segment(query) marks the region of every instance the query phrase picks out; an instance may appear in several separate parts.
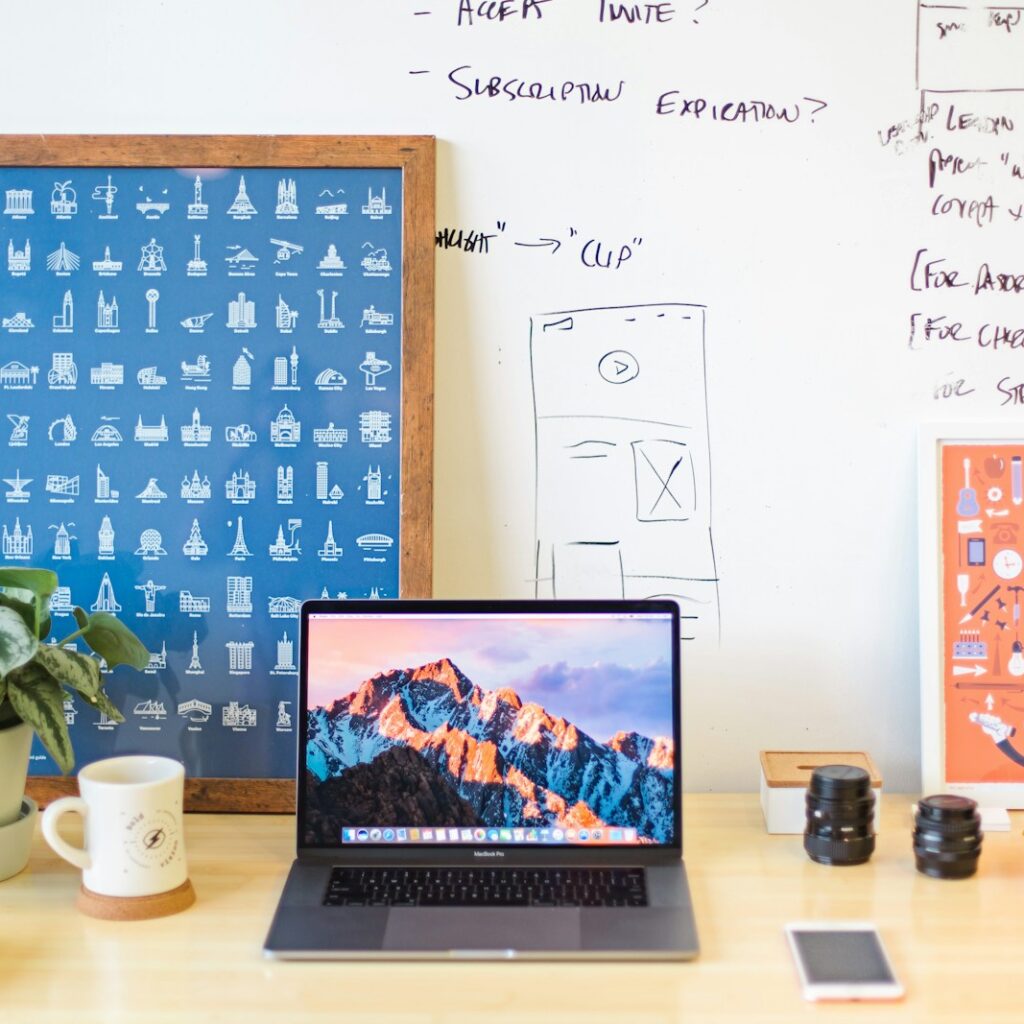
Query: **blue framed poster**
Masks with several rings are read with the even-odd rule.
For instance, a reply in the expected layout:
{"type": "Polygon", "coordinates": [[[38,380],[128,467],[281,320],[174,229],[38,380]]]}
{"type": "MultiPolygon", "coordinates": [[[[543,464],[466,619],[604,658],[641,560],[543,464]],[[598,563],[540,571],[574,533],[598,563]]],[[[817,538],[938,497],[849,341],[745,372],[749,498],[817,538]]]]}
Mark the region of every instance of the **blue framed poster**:
{"type": "MultiPolygon", "coordinates": [[[[402,594],[403,531],[403,350],[408,316],[404,291],[406,182],[403,166],[127,166],[115,162],[0,166],[0,246],[4,263],[0,301],[0,477],[5,491],[0,526],[3,563],[53,567],[61,584],[51,603],[54,637],[74,631],[73,606],[114,613],[137,633],[151,653],[144,673],[120,667],[108,676],[107,691],[127,720],[117,725],[70,696],[64,708],[79,764],[120,752],[152,752],[180,758],[192,779],[294,780],[299,603],[315,596],[394,599],[402,594]]],[[[57,769],[36,740],[30,772],[52,777],[57,769]]]]}

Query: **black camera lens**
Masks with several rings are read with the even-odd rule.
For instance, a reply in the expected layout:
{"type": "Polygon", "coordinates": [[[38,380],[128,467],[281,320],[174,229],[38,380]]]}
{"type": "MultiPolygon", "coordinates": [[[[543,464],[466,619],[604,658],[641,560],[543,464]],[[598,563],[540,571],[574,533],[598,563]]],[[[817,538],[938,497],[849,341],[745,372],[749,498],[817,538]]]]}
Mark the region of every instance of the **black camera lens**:
{"type": "Polygon", "coordinates": [[[923,798],[917,805],[913,843],[916,865],[919,871],[931,877],[946,879],[966,878],[975,873],[980,855],[982,842],[981,821],[976,802],[968,798],[952,795],[936,795],[923,798]]]}
{"type": "Polygon", "coordinates": [[[847,765],[827,765],[818,767],[813,771],[806,797],[807,822],[804,837],[804,849],[813,861],[829,865],[854,865],[866,862],[876,847],[873,824],[875,799],[869,774],[863,768],[847,765]]]}

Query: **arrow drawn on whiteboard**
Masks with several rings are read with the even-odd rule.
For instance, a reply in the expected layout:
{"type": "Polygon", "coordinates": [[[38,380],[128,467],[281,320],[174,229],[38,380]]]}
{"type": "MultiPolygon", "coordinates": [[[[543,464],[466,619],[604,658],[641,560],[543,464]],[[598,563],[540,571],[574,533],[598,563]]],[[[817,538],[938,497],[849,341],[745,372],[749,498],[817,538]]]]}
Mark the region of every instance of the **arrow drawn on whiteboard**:
{"type": "Polygon", "coordinates": [[[557,252],[561,245],[560,240],[549,238],[543,238],[535,243],[514,242],[515,246],[528,247],[543,247],[554,246],[551,250],[552,255],[557,252]]]}

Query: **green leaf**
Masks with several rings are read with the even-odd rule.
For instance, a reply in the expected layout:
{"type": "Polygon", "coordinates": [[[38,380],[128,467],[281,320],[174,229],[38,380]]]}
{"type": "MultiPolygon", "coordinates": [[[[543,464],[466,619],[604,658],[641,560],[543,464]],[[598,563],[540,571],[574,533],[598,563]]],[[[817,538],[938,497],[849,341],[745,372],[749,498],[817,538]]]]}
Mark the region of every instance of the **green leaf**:
{"type": "Polygon", "coordinates": [[[28,627],[39,640],[44,640],[49,632],[51,620],[48,609],[44,613],[41,627],[36,618],[36,609],[32,592],[19,588],[10,588],[0,593],[0,605],[9,607],[18,612],[28,627]]]}
{"type": "Polygon", "coordinates": [[[125,721],[124,715],[120,711],[112,702],[104,690],[101,689],[96,695],[95,702],[90,702],[95,709],[104,714],[113,721],[120,723],[125,721]]]}
{"type": "Polygon", "coordinates": [[[79,624],[83,638],[90,648],[106,661],[108,668],[112,669],[118,665],[125,664],[140,670],[146,667],[149,661],[149,651],[131,631],[113,615],[103,612],[85,616],[86,625],[83,625],[76,608],[75,617],[79,624]]]}
{"type": "Polygon", "coordinates": [[[63,711],[65,691],[41,665],[33,663],[16,670],[8,678],[8,698],[21,719],[33,727],[47,751],[64,774],[68,773],[74,765],[74,755],[63,711]]]}
{"type": "Polygon", "coordinates": [[[17,611],[5,605],[0,605],[0,675],[5,675],[15,669],[31,660],[36,651],[38,644],[35,634],[28,626],[17,611]]]}
{"type": "Polygon", "coordinates": [[[91,703],[99,691],[102,684],[99,666],[93,658],[54,646],[42,645],[38,651],[36,660],[46,669],[55,680],[73,687],[91,703]]]}
{"type": "Polygon", "coordinates": [[[32,603],[35,609],[34,621],[29,625],[34,635],[40,636],[39,627],[48,616],[48,601],[58,585],[57,575],[51,570],[22,567],[8,567],[0,569],[0,587],[7,589],[14,588],[27,591],[32,595],[32,603]]]}

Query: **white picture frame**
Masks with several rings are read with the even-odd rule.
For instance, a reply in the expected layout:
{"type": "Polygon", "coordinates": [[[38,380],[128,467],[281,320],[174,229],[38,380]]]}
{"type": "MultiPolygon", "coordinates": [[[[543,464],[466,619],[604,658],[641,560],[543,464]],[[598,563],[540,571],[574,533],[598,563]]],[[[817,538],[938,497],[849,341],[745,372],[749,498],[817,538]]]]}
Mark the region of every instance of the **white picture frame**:
{"type": "Polygon", "coordinates": [[[969,797],[985,807],[1024,808],[1024,761],[1016,762],[1010,752],[1024,758],[1024,666],[1024,652],[1012,648],[1024,635],[1024,566],[1016,566],[1024,552],[1024,423],[947,423],[922,424],[918,439],[919,585],[922,782],[925,794],[949,793],[969,797]],[[946,564],[950,544],[956,544],[958,565],[946,564]],[[970,726],[960,723],[961,712],[970,726]],[[944,454],[948,476],[943,476],[944,454]],[[1016,653],[1020,660],[1009,667],[1016,653]]]}

